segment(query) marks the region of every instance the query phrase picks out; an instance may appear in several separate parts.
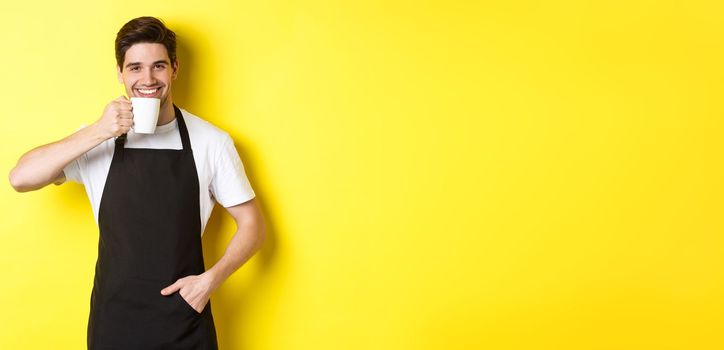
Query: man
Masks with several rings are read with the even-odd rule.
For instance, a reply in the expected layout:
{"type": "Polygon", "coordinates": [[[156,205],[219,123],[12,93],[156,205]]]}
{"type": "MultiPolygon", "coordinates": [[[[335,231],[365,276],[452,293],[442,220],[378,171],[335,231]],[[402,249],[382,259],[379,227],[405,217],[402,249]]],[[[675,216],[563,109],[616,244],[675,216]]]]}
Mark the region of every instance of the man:
{"type": "Polygon", "coordinates": [[[178,73],[179,63],[176,57],[175,34],[155,17],[140,17],[127,22],[116,35],[117,76],[128,96],[160,98],[161,103],[158,124],[154,134],[133,133],[133,113],[131,104],[123,95],[107,104],[99,120],[59,141],[35,148],[22,156],[10,174],[10,183],[19,192],[32,191],[53,183],[58,185],[69,179],[84,185],[100,229],[98,253],[88,326],[88,349],[217,349],[217,340],[209,299],[212,292],[259,249],[265,234],[264,222],[240,160],[229,134],[173,104],[171,86],[178,73]],[[237,223],[237,230],[222,259],[205,271],[201,243],[201,237],[215,201],[224,206],[237,223]]]}

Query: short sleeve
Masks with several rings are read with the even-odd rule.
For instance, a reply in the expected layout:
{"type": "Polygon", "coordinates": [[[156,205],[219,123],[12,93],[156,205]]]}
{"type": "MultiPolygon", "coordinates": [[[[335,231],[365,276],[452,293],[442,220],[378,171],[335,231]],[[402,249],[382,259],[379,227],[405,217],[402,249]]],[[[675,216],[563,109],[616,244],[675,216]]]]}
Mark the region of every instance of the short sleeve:
{"type": "Polygon", "coordinates": [[[225,207],[230,207],[245,202],[254,198],[255,194],[245,173],[243,164],[230,136],[226,134],[222,144],[217,150],[213,166],[213,174],[210,185],[210,191],[218,203],[225,207]]]}
{"type": "Polygon", "coordinates": [[[83,156],[70,162],[63,170],[66,180],[68,180],[81,184],[83,183],[82,178],[80,174],[80,160],[83,156]]]}

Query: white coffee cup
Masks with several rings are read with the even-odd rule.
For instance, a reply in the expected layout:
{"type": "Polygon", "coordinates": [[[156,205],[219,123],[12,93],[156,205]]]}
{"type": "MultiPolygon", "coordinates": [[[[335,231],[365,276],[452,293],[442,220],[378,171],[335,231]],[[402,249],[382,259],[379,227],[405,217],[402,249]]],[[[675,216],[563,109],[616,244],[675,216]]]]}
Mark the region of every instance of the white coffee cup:
{"type": "Polygon", "coordinates": [[[160,107],[160,99],[155,98],[131,97],[133,119],[134,125],[132,127],[135,133],[148,134],[154,134],[158,120],[160,107]]]}

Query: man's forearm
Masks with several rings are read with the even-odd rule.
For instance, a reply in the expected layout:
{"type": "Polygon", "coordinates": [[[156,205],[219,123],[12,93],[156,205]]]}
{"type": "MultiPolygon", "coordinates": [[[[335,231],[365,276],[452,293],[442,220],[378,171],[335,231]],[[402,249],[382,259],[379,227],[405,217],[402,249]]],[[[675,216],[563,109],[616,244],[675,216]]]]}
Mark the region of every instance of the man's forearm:
{"type": "Polygon", "coordinates": [[[212,267],[206,272],[212,275],[212,290],[216,289],[235,271],[239,268],[255,254],[260,248],[265,238],[265,231],[263,223],[259,222],[249,222],[239,225],[236,232],[232,238],[222,258],[212,267]]]}
{"type": "Polygon", "coordinates": [[[62,140],[38,147],[24,154],[10,173],[9,178],[12,185],[17,191],[24,192],[39,189],[53,182],[66,165],[86,152],[104,141],[104,137],[94,124],[76,132],[62,140]]]}

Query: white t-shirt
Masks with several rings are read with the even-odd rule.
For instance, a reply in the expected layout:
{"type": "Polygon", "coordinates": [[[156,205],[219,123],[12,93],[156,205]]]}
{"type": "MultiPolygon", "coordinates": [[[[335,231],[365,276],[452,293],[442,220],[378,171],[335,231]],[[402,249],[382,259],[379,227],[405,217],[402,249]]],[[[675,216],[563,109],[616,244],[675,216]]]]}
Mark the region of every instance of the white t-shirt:
{"type": "MultiPolygon", "coordinates": [[[[202,235],[215,203],[228,207],[243,203],[254,198],[255,194],[246,176],[242,162],[234,146],[232,138],[224,131],[204,120],[180,108],[188,129],[191,146],[199,180],[201,231],[202,235]]],[[[67,179],[84,185],[93,210],[95,219],[98,224],[98,215],[101,199],[115,149],[115,138],[110,138],[87,152],[67,165],[63,171],[67,179]]],[[[157,127],[154,134],[137,134],[130,130],[124,148],[183,149],[176,118],[173,121],[157,127]]]]}

